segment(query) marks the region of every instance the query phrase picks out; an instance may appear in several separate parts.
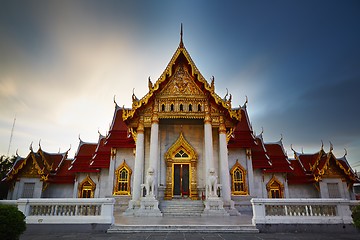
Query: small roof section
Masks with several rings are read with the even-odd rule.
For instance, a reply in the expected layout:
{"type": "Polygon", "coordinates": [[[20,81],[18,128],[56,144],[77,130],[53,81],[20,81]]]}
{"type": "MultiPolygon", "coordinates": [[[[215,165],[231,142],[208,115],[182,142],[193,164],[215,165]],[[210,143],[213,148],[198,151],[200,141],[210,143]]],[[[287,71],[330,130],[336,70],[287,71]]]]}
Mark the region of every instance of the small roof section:
{"type": "Polygon", "coordinates": [[[96,146],[97,148],[97,143],[88,143],[84,142],[80,139],[78,140],[80,141],[77,152],[75,155],[74,159],[71,163],[70,167],[68,169],[69,171],[74,172],[97,172],[100,170],[96,169],[90,168],[90,162],[95,152],[96,146]]]}

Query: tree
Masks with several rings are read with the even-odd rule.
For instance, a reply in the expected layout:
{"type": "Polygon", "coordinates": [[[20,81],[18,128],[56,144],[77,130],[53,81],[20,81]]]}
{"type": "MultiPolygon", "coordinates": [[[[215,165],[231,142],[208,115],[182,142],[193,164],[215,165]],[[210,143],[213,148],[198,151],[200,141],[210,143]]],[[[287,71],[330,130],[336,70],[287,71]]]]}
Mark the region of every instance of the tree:
{"type": "Polygon", "coordinates": [[[3,155],[1,156],[0,157],[0,199],[6,199],[9,186],[6,181],[2,181],[10,170],[14,163],[16,159],[16,156],[8,157],[4,155],[3,155]]]}

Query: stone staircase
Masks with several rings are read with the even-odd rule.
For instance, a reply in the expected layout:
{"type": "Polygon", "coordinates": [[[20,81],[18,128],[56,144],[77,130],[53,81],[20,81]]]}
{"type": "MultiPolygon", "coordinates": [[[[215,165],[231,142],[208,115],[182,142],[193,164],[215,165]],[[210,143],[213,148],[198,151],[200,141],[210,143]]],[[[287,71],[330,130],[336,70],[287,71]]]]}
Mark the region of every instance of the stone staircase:
{"type": "Polygon", "coordinates": [[[165,200],[160,202],[159,207],[164,216],[181,217],[193,217],[200,216],[203,212],[204,208],[204,204],[201,200],[179,199],[172,199],[174,200],[165,201],[165,200]]]}
{"type": "Polygon", "coordinates": [[[192,232],[204,232],[208,233],[212,232],[221,233],[259,233],[259,230],[255,226],[249,225],[226,225],[228,226],[222,225],[112,225],[107,231],[107,233],[135,233],[142,232],[140,233],[147,232],[184,232],[188,233],[192,232]]]}

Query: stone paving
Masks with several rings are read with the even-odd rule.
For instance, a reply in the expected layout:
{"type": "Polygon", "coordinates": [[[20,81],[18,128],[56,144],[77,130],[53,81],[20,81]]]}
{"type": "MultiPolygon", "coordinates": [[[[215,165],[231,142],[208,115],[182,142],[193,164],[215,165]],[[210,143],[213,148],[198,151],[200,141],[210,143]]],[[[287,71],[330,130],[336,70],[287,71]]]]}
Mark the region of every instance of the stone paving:
{"type": "Polygon", "coordinates": [[[158,232],[156,233],[117,233],[113,234],[101,233],[74,233],[52,234],[23,234],[20,238],[20,240],[44,240],[53,239],[58,240],[62,239],[73,240],[87,239],[94,240],[106,240],[104,239],[115,240],[127,239],[136,240],[236,240],[234,239],[248,240],[310,240],[360,240],[360,233],[353,234],[343,233],[338,234],[324,233],[268,233],[246,234],[238,233],[240,234],[232,233],[178,233],[158,232]]]}

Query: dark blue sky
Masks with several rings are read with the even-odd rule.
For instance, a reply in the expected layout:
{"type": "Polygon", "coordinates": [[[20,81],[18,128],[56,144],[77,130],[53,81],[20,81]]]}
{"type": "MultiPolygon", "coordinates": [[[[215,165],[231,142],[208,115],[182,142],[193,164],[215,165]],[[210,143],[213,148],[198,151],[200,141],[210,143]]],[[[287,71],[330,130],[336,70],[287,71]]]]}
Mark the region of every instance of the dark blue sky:
{"type": "Polygon", "coordinates": [[[56,152],[60,146],[64,151],[71,143],[75,150],[78,133],[87,141],[97,141],[97,129],[105,133],[111,120],[113,111],[112,99],[115,94],[119,104],[130,106],[132,87],[140,98],[147,92],[147,76],[155,80],[160,76],[178,45],[180,23],[184,24],[184,42],[195,63],[205,78],[215,77],[216,92],[223,97],[227,87],[232,94],[234,106],[244,103],[246,95],[249,99],[248,111],[255,130],[259,133],[263,126],[265,141],[277,141],[283,133],[285,147],[290,152],[290,143],[299,151],[312,152],[319,150],[323,139],[327,150],[331,140],[334,145],[334,153],[341,157],[347,147],[349,162],[355,164],[360,163],[360,111],[358,106],[360,85],[360,1],[295,1],[1,1],[0,8],[0,150],[4,155],[8,148],[11,127],[15,114],[17,118],[10,154],[18,148],[20,153],[27,154],[28,145],[41,139],[45,149],[56,152]]]}

